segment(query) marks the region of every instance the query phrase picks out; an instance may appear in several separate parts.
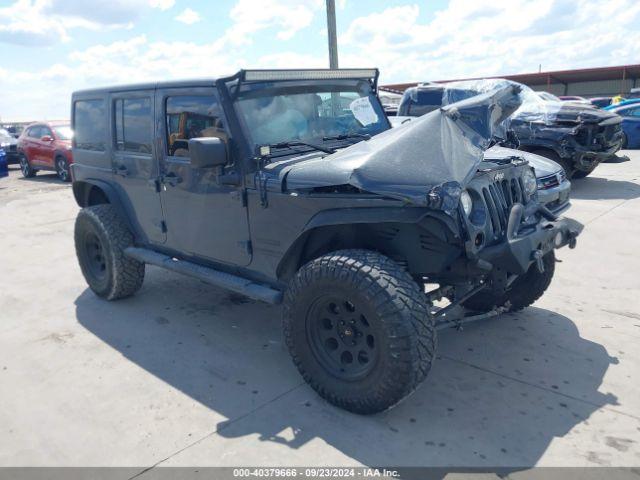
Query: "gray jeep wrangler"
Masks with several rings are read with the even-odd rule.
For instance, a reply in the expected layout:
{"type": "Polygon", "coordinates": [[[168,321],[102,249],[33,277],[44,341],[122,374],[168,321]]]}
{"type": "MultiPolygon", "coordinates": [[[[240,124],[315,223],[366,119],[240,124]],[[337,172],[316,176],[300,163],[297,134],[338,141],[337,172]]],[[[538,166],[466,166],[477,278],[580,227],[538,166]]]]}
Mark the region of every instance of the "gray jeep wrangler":
{"type": "Polygon", "coordinates": [[[512,84],[444,107],[392,131],[377,96],[377,69],[337,70],[245,70],[226,78],[117,87],[76,92],[71,100],[74,135],[73,193],[81,209],[75,223],[75,244],[80,267],[92,291],[109,301],[132,295],[142,286],[146,263],[179,272],[268,303],[283,303],[284,336],[294,362],[305,380],[325,399],[352,412],[369,414],[391,407],[413,391],[428,373],[435,354],[436,329],[527,307],[541,296],[552,280],[555,266],[554,249],[573,245],[583,226],[573,220],[557,217],[537,201],[535,173],[524,159],[516,157],[485,161],[482,152],[499,139],[501,122],[519,107],[518,93],[512,84]]]}

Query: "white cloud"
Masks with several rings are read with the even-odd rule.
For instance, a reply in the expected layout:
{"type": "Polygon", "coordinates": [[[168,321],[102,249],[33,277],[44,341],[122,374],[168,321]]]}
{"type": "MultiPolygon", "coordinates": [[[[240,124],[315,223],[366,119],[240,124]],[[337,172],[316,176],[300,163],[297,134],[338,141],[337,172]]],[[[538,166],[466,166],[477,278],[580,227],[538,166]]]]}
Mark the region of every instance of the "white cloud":
{"type": "MultiPolygon", "coordinates": [[[[546,70],[637,63],[637,47],[640,43],[640,3],[636,0],[538,0],[478,0],[474,2],[452,0],[448,7],[438,12],[429,20],[422,20],[420,5],[392,6],[355,19],[339,35],[340,65],[344,67],[380,67],[382,83],[483,76],[536,71],[540,62],[546,70]]],[[[65,58],[53,58],[50,65],[27,72],[0,68],[3,90],[0,96],[0,112],[4,118],[56,118],[68,115],[70,94],[73,90],[103,85],[186,77],[213,77],[233,72],[242,67],[284,68],[328,66],[328,58],[324,39],[318,49],[290,51],[288,39],[294,38],[301,46],[309,36],[320,36],[317,27],[303,31],[316,15],[324,15],[324,0],[266,0],[262,2],[239,0],[230,13],[233,24],[216,39],[209,41],[176,42],[156,41],[144,35],[125,36],[116,42],[80,48],[65,58]],[[268,29],[278,31],[283,42],[273,41],[271,53],[257,58],[250,47],[256,35],[268,29]]],[[[94,29],[117,28],[134,20],[140,8],[149,8],[149,0],[129,0],[135,9],[126,16],[116,4],[101,23],[77,10],[76,0],[46,16],[43,11],[60,5],[52,0],[18,0],[9,9],[0,7],[0,42],[10,36],[14,42],[37,44],[69,39],[67,25],[94,29]]]]}
{"type": "Polygon", "coordinates": [[[75,28],[80,28],[92,30],[108,30],[116,28],[131,28],[132,24],[139,16],[141,9],[146,3],[141,0],[96,0],[91,2],[91,8],[87,8],[87,2],[83,0],[17,0],[8,7],[0,8],[0,43],[7,43],[30,46],[48,45],[71,40],[70,31],[75,28]]]}
{"type": "Polygon", "coordinates": [[[195,11],[190,8],[187,8],[177,16],[174,18],[178,21],[185,24],[190,25],[201,21],[201,17],[199,13],[195,11]]]}
{"type": "Polygon", "coordinates": [[[339,37],[340,66],[359,66],[373,64],[380,67],[383,82],[396,82],[496,75],[537,71],[539,63],[547,70],[637,63],[637,46],[640,41],[640,30],[636,29],[640,18],[640,3],[636,0],[541,0],[534,2],[527,0],[478,0],[474,2],[451,0],[446,8],[436,13],[431,22],[420,21],[420,8],[417,4],[393,7],[355,19],[339,37]],[[616,28],[610,28],[611,18],[616,18],[616,28]]]}
{"type": "Polygon", "coordinates": [[[174,6],[175,4],[175,0],[149,0],[149,5],[154,8],[157,8],[163,11],[167,10],[174,6]]]}
{"type": "Polygon", "coordinates": [[[290,40],[296,33],[310,25],[316,12],[322,9],[324,5],[324,0],[266,0],[258,2],[254,0],[239,0],[230,12],[230,16],[234,23],[227,31],[226,36],[229,41],[236,44],[252,44],[252,35],[261,30],[274,27],[280,29],[276,37],[282,40],[290,40]]]}

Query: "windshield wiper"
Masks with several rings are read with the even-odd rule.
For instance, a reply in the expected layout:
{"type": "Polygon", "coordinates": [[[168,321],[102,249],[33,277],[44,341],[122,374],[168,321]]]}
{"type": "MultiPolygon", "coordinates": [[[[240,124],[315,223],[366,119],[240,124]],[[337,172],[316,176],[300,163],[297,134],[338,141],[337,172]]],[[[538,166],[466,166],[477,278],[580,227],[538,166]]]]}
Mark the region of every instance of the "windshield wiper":
{"type": "Polygon", "coordinates": [[[288,141],[286,142],[281,142],[269,145],[269,147],[274,148],[287,148],[293,146],[307,146],[323,152],[331,154],[335,153],[335,149],[318,145],[311,143],[300,141],[288,141]]]}
{"type": "Polygon", "coordinates": [[[361,138],[365,140],[369,140],[372,136],[368,134],[358,133],[348,133],[346,134],[342,134],[331,136],[327,136],[323,137],[324,142],[325,141],[330,140],[343,140],[351,138],[361,138]]]}

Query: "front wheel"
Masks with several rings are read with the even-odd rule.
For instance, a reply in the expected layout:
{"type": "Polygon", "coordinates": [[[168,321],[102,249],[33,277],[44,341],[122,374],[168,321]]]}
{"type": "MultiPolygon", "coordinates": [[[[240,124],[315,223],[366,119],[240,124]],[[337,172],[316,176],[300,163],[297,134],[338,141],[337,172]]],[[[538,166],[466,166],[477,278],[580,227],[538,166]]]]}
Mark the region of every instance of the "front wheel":
{"type": "Polygon", "coordinates": [[[597,167],[597,163],[595,166],[586,171],[580,170],[576,170],[573,175],[573,179],[581,179],[586,177],[592,173],[595,169],[597,167]]]}
{"type": "Polygon", "coordinates": [[[529,306],[539,299],[550,285],[555,271],[555,257],[553,251],[546,254],[543,258],[544,272],[540,272],[535,263],[530,266],[527,272],[518,277],[505,292],[498,293],[481,291],[463,303],[464,307],[474,311],[483,312],[489,311],[496,307],[502,306],[509,302],[510,306],[508,311],[512,312],[521,310],[529,306]]]}
{"type": "Polygon", "coordinates": [[[566,176],[570,179],[573,177],[575,170],[571,159],[566,159],[561,157],[555,152],[551,150],[543,149],[531,151],[531,153],[539,155],[553,161],[557,163],[564,169],[566,176]]]}
{"type": "Polygon", "coordinates": [[[142,285],[145,273],[145,264],[126,256],[123,251],[133,244],[133,236],[112,205],[108,204],[101,204],[81,209],[76,220],[74,233],[76,252],[82,272],[90,288],[99,296],[109,300],[113,300],[129,296],[135,293],[142,285]]]}
{"type": "Polygon", "coordinates": [[[36,171],[31,165],[26,155],[23,153],[20,157],[20,166],[21,172],[24,178],[31,178],[35,176],[36,172],[36,171]]]}
{"type": "Polygon", "coordinates": [[[303,266],[292,280],[285,296],[283,314],[284,336],[293,360],[304,379],[324,398],[335,405],[355,413],[368,414],[379,412],[393,406],[413,391],[429,372],[435,351],[436,337],[434,323],[425,294],[402,267],[383,255],[366,250],[341,250],[320,257],[303,266]]]}

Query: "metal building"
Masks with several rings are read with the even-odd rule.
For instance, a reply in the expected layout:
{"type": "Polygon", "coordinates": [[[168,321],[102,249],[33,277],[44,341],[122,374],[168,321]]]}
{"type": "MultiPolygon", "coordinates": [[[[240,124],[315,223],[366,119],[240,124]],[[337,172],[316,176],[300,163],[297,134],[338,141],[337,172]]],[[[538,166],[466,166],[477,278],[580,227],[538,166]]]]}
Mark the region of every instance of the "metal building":
{"type": "MultiPolygon", "coordinates": [[[[613,96],[620,94],[624,96],[629,93],[631,89],[640,87],[640,64],[631,65],[545,72],[518,74],[490,77],[479,77],[462,79],[436,80],[436,84],[460,80],[469,80],[481,78],[504,78],[516,81],[529,86],[535,90],[544,90],[559,96],[566,95],[576,95],[586,97],[613,96]]],[[[415,85],[418,83],[387,84],[380,88],[392,91],[403,91],[407,88],[415,85]]]]}

